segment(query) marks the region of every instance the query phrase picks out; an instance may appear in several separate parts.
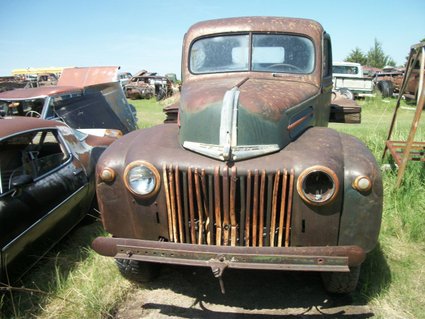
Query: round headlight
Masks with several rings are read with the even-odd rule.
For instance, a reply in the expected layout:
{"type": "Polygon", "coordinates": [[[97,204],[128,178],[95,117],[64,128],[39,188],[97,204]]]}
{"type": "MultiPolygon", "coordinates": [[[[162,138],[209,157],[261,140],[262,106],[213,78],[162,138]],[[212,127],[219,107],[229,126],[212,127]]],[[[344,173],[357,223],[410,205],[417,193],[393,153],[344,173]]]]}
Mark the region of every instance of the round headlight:
{"type": "Polygon", "coordinates": [[[130,192],[136,195],[143,197],[149,197],[155,194],[159,188],[160,180],[160,176],[156,168],[151,164],[144,161],[136,161],[129,164],[126,168],[124,174],[124,181],[126,186],[130,192]]]}
{"type": "Polygon", "coordinates": [[[338,179],[336,175],[333,171],[326,167],[320,166],[313,166],[303,171],[300,175],[297,182],[297,190],[302,199],[308,203],[314,205],[320,206],[328,203],[332,201],[335,197],[337,193],[339,188],[339,184],[338,179]]]}

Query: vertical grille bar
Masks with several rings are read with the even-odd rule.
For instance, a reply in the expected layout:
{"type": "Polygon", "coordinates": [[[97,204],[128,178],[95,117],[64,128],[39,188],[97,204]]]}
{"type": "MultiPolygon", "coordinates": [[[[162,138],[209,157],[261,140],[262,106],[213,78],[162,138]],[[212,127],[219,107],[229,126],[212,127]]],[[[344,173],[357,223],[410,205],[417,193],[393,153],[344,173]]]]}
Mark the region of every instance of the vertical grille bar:
{"type": "Polygon", "coordinates": [[[209,209],[208,205],[209,201],[209,197],[208,197],[206,181],[205,170],[203,169],[202,168],[201,175],[202,195],[204,200],[203,201],[203,209],[205,217],[205,236],[206,242],[207,244],[211,244],[211,237],[210,224],[209,209]]]}
{"type": "Polygon", "coordinates": [[[168,213],[167,216],[168,226],[168,230],[170,241],[172,241],[174,240],[173,235],[171,215],[171,204],[169,190],[170,185],[168,183],[167,170],[165,162],[163,165],[163,178],[165,187],[166,205],[168,213]]]}
{"type": "Polygon", "coordinates": [[[192,169],[190,166],[188,169],[188,189],[189,205],[190,223],[191,243],[194,244],[196,243],[196,239],[195,218],[194,205],[193,190],[193,186],[192,169]]]}
{"type": "Polygon", "coordinates": [[[231,171],[230,192],[230,212],[231,234],[231,246],[236,246],[237,232],[237,225],[235,209],[236,209],[235,204],[236,206],[236,181],[237,179],[236,168],[237,167],[233,166],[231,171]]]}
{"type": "Polygon", "coordinates": [[[267,198],[266,215],[266,223],[265,236],[266,236],[265,240],[265,244],[266,246],[270,246],[270,235],[271,219],[271,215],[272,197],[273,191],[272,187],[273,183],[273,174],[268,174],[267,179],[267,190],[266,194],[267,198]]]}
{"type": "Polygon", "coordinates": [[[259,202],[260,203],[259,212],[259,216],[258,237],[258,241],[259,239],[258,245],[259,247],[263,247],[264,233],[264,215],[265,197],[265,193],[266,175],[265,170],[262,170],[261,174],[259,202]]]}
{"type": "Polygon", "coordinates": [[[163,181],[167,213],[169,241],[196,244],[264,247],[265,246],[275,247],[290,246],[291,232],[291,224],[295,175],[294,170],[279,169],[268,173],[263,169],[248,170],[245,175],[238,176],[238,171],[236,167],[226,168],[215,167],[212,175],[207,173],[206,169],[191,167],[181,170],[178,165],[171,165],[163,164],[163,181]]]}
{"type": "Polygon", "coordinates": [[[278,195],[279,194],[278,189],[279,191],[280,174],[281,176],[280,170],[277,170],[276,174],[275,174],[273,190],[272,199],[272,209],[271,216],[270,237],[270,246],[273,247],[275,246],[275,240],[276,224],[278,195]]]}
{"type": "Polygon", "coordinates": [[[224,229],[223,236],[223,243],[226,247],[229,243],[230,231],[229,227],[230,223],[229,204],[229,193],[228,168],[224,168],[223,171],[223,179],[222,177],[223,191],[223,225],[224,229]]]}
{"type": "Polygon", "coordinates": [[[180,242],[183,243],[184,241],[184,232],[183,228],[184,226],[182,213],[183,211],[182,204],[182,200],[180,184],[180,179],[179,168],[180,167],[176,166],[175,173],[175,185],[176,191],[177,211],[178,220],[179,236],[180,242]]]}
{"type": "Polygon", "coordinates": [[[285,209],[286,199],[287,179],[287,173],[286,168],[283,173],[283,180],[281,194],[281,200],[279,224],[278,241],[278,247],[282,247],[283,235],[284,229],[285,209]]]}
{"type": "Polygon", "coordinates": [[[243,243],[245,234],[245,229],[246,209],[246,200],[245,193],[246,195],[245,184],[245,178],[246,177],[243,176],[239,177],[240,183],[240,193],[239,191],[240,197],[240,215],[239,236],[239,243],[242,247],[243,243]]]}
{"type": "Polygon", "coordinates": [[[252,246],[255,247],[257,246],[257,241],[258,221],[258,209],[259,189],[259,173],[257,169],[254,172],[254,189],[253,208],[252,229],[252,246]]]}
{"type": "Polygon", "coordinates": [[[171,213],[172,226],[173,238],[174,242],[178,242],[179,240],[177,230],[176,208],[175,192],[176,194],[174,179],[173,168],[171,164],[169,170],[168,174],[169,179],[170,191],[171,213]]]}
{"type": "Polygon", "coordinates": [[[195,169],[194,177],[195,183],[195,189],[197,205],[198,217],[198,238],[197,242],[198,244],[202,244],[203,243],[204,231],[204,225],[203,220],[204,214],[203,207],[203,203],[201,199],[201,189],[199,180],[200,178],[197,167],[195,169]]]}
{"type": "Polygon", "coordinates": [[[208,192],[209,208],[208,212],[209,218],[209,242],[207,238],[207,243],[210,245],[214,244],[214,225],[215,223],[214,214],[213,187],[213,176],[209,175],[208,178],[208,192]]]}
{"type": "Polygon", "coordinates": [[[189,222],[189,213],[188,194],[188,189],[187,172],[183,170],[182,174],[183,180],[183,195],[184,213],[184,217],[185,237],[185,242],[188,243],[190,242],[189,222]]]}
{"type": "Polygon", "coordinates": [[[214,195],[215,209],[216,231],[216,244],[217,246],[221,246],[222,231],[221,216],[221,202],[220,181],[220,176],[219,167],[216,167],[214,171],[214,195]]]}
{"type": "Polygon", "coordinates": [[[251,225],[251,201],[252,195],[251,197],[252,191],[251,183],[252,181],[252,174],[250,169],[247,174],[247,182],[246,186],[247,190],[246,201],[246,213],[245,234],[245,240],[246,246],[250,246],[251,236],[251,231],[250,233],[251,225]]]}
{"type": "Polygon", "coordinates": [[[289,243],[290,237],[289,239],[290,233],[291,216],[292,206],[292,198],[294,179],[294,170],[292,169],[290,173],[289,193],[288,196],[287,215],[286,229],[285,238],[285,247],[289,247],[289,243]]]}

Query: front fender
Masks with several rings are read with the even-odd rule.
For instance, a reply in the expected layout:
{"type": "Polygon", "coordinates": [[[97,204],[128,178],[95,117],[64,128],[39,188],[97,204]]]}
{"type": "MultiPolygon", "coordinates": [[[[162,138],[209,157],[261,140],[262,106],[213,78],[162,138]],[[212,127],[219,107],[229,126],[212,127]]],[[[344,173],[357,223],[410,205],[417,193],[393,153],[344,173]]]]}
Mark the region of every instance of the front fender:
{"type": "Polygon", "coordinates": [[[382,180],[379,167],[374,157],[365,145],[355,137],[341,133],[341,140],[343,147],[345,169],[344,178],[344,197],[343,206],[340,223],[339,245],[357,245],[363,248],[367,252],[371,251],[375,246],[377,242],[381,224],[383,203],[383,189],[382,180]],[[352,187],[355,178],[360,175],[364,175],[370,177],[372,184],[372,188],[367,192],[360,192],[352,187]]]}

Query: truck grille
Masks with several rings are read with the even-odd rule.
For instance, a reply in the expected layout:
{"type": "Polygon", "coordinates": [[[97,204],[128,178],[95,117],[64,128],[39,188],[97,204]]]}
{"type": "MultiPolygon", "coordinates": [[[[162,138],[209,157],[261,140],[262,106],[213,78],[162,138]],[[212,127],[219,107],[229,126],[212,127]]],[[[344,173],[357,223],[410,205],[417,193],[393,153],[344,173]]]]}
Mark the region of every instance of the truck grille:
{"type": "Polygon", "coordinates": [[[289,247],[290,241],[292,200],[294,180],[294,172],[283,169],[269,174],[264,170],[249,170],[238,176],[237,168],[217,167],[208,175],[204,169],[190,167],[186,169],[181,169],[176,165],[163,165],[163,176],[166,199],[169,236],[170,241],[182,243],[231,246],[276,247],[289,247]]]}

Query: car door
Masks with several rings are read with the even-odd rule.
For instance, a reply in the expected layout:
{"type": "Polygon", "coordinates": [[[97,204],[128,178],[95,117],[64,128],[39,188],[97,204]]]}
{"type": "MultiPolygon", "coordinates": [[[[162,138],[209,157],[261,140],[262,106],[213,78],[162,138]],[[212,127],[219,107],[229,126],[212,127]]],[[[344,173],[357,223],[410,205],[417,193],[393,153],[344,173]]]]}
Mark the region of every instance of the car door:
{"type": "Polygon", "coordinates": [[[21,133],[0,141],[0,165],[1,184],[0,205],[0,236],[1,260],[3,275],[2,281],[19,277],[36,262],[61,238],[74,226],[80,221],[86,212],[83,205],[88,194],[88,177],[84,168],[78,160],[73,155],[57,129],[44,129],[21,133]]]}

